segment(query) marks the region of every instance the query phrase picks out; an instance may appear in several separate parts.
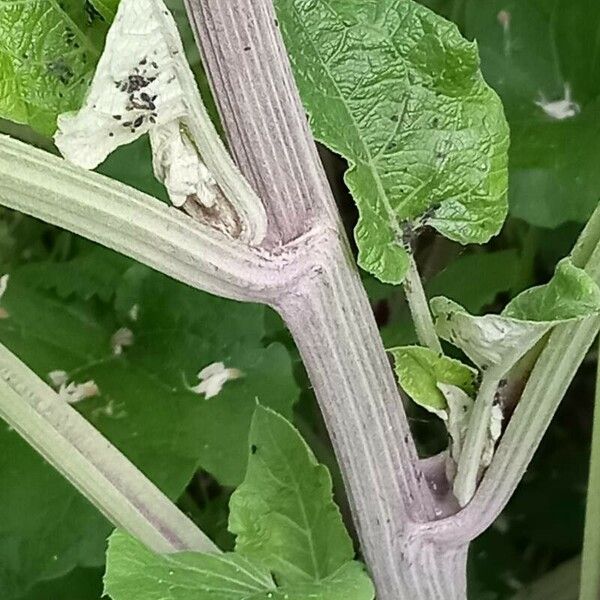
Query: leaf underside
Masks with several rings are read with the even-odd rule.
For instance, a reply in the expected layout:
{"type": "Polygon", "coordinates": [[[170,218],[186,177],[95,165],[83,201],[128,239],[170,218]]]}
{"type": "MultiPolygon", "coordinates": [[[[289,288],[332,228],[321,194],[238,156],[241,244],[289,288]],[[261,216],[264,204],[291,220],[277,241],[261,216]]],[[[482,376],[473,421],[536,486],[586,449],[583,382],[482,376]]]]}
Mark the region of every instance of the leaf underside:
{"type": "Polygon", "coordinates": [[[493,366],[504,374],[549,331],[556,325],[574,319],[579,319],[598,314],[600,310],[600,289],[591,277],[584,270],[576,268],[568,258],[561,260],[550,283],[524,291],[509,303],[500,315],[489,314],[481,317],[471,315],[457,303],[442,297],[432,299],[431,306],[436,322],[436,330],[439,336],[463,350],[474,363],[484,370],[493,366]]]}

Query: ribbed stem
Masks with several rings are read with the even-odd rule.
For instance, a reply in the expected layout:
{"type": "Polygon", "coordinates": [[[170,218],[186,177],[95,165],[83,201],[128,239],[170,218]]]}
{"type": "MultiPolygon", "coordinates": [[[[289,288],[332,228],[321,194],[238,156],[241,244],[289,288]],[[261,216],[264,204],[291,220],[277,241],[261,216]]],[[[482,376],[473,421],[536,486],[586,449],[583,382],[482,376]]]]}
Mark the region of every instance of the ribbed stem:
{"type": "Polygon", "coordinates": [[[62,399],[26,366],[0,344],[0,416],[26,440],[52,465],[74,485],[115,525],[129,532],[156,552],[165,553],[187,550],[218,552],[218,548],[154,485],[71,406],[62,399]]]}
{"type": "Polygon", "coordinates": [[[322,168],[293,77],[271,0],[185,0],[192,25],[195,29],[233,155],[244,174],[262,198],[269,217],[269,232],[266,245],[277,245],[291,240],[306,232],[319,216],[326,212],[331,222],[336,222],[338,217],[325,174],[322,168]]]}
{"type": "Polygon", "coordinates": [[[269,220],[269,231],[264,246],[275,249],[320,227],[332,234],[309,242],[303,256],[295,261],[306,276],[290,280],[273,303],[285,319],[300,350],[320,404],[345,480],[364,554],[376,583],[378,600],[430,600],[442,598],[464,599],[465,549],[424,548],[411,534],[413,523],[435,518],[432,495],[418,466],[415,448],[389,361],[385,354],[370,306],[345,240],[337,209],[311,135],[279,30],[272,0],[185,0],[236,162],[264,201],[269,220]]]}
{"type": "MultiPolygon", "coordinates": [[[[423,525],[420,529],[420,534],[439,543],[466,543],[483,533],[495,520],[507,504],[525,472],[571,382],[600,329],[600,318],[593,316],[576,322],[559,325],[554,329],[539,356],[508,426],[501,439],[492,462],[483,479],[472,502],[456,515],[423,525]]],[[[600,205],[583,231],[571,255],[574,265],[584,268],[600,285],[600,205]]]]}
{"type": "Polygon", "coordinates": [[[584,543],[582,556],[580,600],[597,600],[600,596],[600,364],[597,368],[597,375],[594,419],[588,489],[587,490],[587,501],[584,543]]]}
{"type": "Polygon", "coordinates": [[[347,488],[363,552],[376,583],[378,600],[464,598],[464,550],[423,546],[411,535],[414,523],[435,517],[433,501],[419,464],[404,412],[400,410],[401,400],[373,317],[359,278],[344,245],[330,240],[310,252],[316,265],[277,300],[276,305],[291,331],[301,353],[328,427],[347,488]],[[452,557],[439,562],[432,555],[452,557]]]}
{"type": "Polygon", "coordinates": [[[6,136],[0,136],[0,205],[17,210],[74,232],[122,253],[192,286],[228,297],[246,300],[260,300],[264,289],[277,282],[278,274],[273,272],[263,254],[253,250],[244,244],[207,227],[203,227],[181,212],[147,195],[103,176],[78,168],[52,155],[6,136]]]}

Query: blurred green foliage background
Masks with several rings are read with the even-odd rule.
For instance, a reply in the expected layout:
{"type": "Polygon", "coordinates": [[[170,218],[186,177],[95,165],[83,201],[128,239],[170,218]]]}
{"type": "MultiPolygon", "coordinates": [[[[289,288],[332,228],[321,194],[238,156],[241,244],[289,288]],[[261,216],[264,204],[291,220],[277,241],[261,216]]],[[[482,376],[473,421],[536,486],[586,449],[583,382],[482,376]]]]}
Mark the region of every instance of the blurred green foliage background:
{"type": "MultiPolygon", "coordinates": [[[[291,338],[276,315],[260,307],[242,306],[192,291],[76,236],[6,210],[0,211],[0,271],[12,276],[2,307],[8,316],[0,321],[0,339],[44,377],[55,367],[100,382],[102,397],[83,402],[79,408],[151,476],[223,547],[231,547],[232,537],[226,530],[227,499],[243,473],[244,459],[236,444],[246,432],[253,397],[291,414],[320,459],[332,468],[339,502],[349,518],[340,477],[312,391],[291,338]],[[210,403],[201,404],[186,388],[200,368],[220,359],[244,368],[249,377],[210,403]],[[133,328],[137,343],[120,358],[111,356],[110,336],[122,325],[133,328]],[[127,317],[135,304],[140,310],[140,319],[132,323],[127,317]]],[[[427,5],[458,24],[465,36],[479,43],[484,76],[502,97],[511,129],[510,174],[510,216],[501,234],[485,247],[462,247],[427,231],[418,241],[418,259],[429,295],[447,295],[475,313],[498,310],[519,291],[548,280],[558,259],[567,254],[600,195],[600,4],[595,0],[426,0],[427,5]]],[[[509,599],[519,588],[581,551],[593,402],[596,355],[588,356],[513,500],[492,528],[472,545],[469,573],[470,597],[479,600],[509,599]]],[[[0,427],[0,596],[5,600],[100,600],[103,544],[110,527],[12,432],[0,427]]],[[[402,291],[363,275],[386,347],[416,341],[402,291]]],[[[152,175],[149,143],[141,140],[114,153],[98,171],[165,200],[165,192],[152,175]]],[[[349,234],[356,220],[356,210],[341,178],[346,167],[340,159],[321,148],[323,160],[349,234]]],[[[410,420],[424,456],[441,450],[446,438],[437,420],[409,404],[410,420]]],[[[170,3],[183,31],[188,53],[203,91],[210,103],[208,88],[180,1],[170,3]]],[[[51,140],[23,126],[0,122],[1,130],[52,152],[51,140]]]]}

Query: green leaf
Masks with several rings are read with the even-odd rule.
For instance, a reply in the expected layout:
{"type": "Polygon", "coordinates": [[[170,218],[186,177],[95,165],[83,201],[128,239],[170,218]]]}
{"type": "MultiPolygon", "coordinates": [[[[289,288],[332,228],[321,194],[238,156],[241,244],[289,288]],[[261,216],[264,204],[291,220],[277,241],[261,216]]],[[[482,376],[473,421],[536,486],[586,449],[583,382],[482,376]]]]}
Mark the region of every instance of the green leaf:
{"type": "Polygon", "coordinates": [[[77,0],[24,0],[20,2],[0,0],[0,116],[21,123],[28,124],[43,134],[50,135],[55,131],[57,114],[79,108],[100,54],[107,24],[96,12],[86,10],[85,3],[77,0]]]}
{"type": "Polygon", "coordinates": [[[245,481],[232,496],[231,503],[230,530],[238,536],[235,550],[252,559],[260,560],[270,568],[279,583],[285,586],[320,581],[334,574],[354,557],[352,542],[344,526],[338,509],[332,499],[331,478],[326,468],[318,464],[314,456],[297,431],[284,419],[270,410],[258,406],[250,432],[250,457],[245,481]]]}
{"type": "Polygon", "coordinates": [[[266,592],[272,592],[276,587],[269,570],[256,561],[236,554],[213,555],[188,552],[170,556],[154,554],[133,538],[119,531],[111,536],[107,558],[107,569],[105,577],[105,592],[114,600],[161,600],[168,597],[173,600],[241,600],[266,598],[266,592]]]}
{"type": "Polygon", "coordinates": [[[362,565],[353,561],[354,551],[338,510],[332,499],[331,480],[327,469],[318,463],[300,435],[288,421],[268,408],[258,405],[252,423],[249,442],[249,464],[246,479],[231,498],[230,530],[238,535],[235,553],[218,556],[194,553],[163,556],[154,554],[130,537],[117,531],[110,539],[104,590],[115,600],[161,600],[168,596],[170,600],[248,600],[252,599],[309,600],[373,600],[374,589],[362,565]]]}
{"type": "Polygon", "coordinates": [[[98,569],[76,569],[63,577],[43,582],[35,586],[26,596],[19,598],[19,600],[47,600],[51,599],[62,600],[100,600],[102,593],[102,571],[98,569]]]}
{"type": "Polygon", "coordinates": [[[600,308],[600,289],[593,279],[583,270],[574,266],[569,259],[563,259],[558,263],[554,276],[548,284],[535,287],[525,291],[520,294],[506,306],[502,313],[503,316],[521,320],[542,321],[552,321],[574,319],[597,312],[600,308]]]}
{"type": "Polygon", "coordinates": [[[107,22],[112,22],[116,14],[119,2],[119,0],[91,0],[91,3],[98,12],[107,22]]]}
{"type": "Polygon", "coordinates": [[[105,302],[109,302],[114,296],[126,271],[131,267],[131,261],[119,254],[92,245],[89,250],[79,255],[67,262],[51,262],[33,263],[19,268],[19,280],[28,286],[55,291],[59,297],[64,298],[75,296],[83,300],[88,300],[96,296],[105,302]]]}
{"type": "Polygon", "coordinates": [[[238,554],[213,555],[194,553],[185,553],[167,556],[153,554],[132,538],[117,531],[110,539],[105,580],[105,592],[114,600],[216,600],[349,600],[372,600],[374,594],[372,586],[361,565],[357,563],[348,563],[330,577],[319,583],[300,583],[296,585],[277,587],[268,569],[257,561],[238,554]]]}
{"type": "Polygon", "coordinates": [[[600,64],[596,58],[596,41],[600,18],[600,4],[593,0],[555,0],[551,2],[535,0],[466,0],[465,31],[468,37],[479,42],[483,71],[486,78],[503,99],[511,129],[510,167],[511,171],[510,205],[512,214],[540,227],[555,227],[569,221],[585,222],[600,198],[600,172],[597,167],[600,157],[600,64]],[[551,107],[559,108],[559,114],[552,114],[551,107]]]}
{"type": "Polygon", "coordinates": [[[586,272],[572,265],[569,259],[564,259],[557,266],[555,274],[550,283],[522,292],[512,301],[499,316],[490,314],[480,317],[471,316],[462,306],[446,298],[434,298],[430,303],[436,321],[436,330],[439,336],[463,350],[474,363],[484,370],[494,365],[503,375],[555,325],[573,319],[583,318],[600,312],[600,288],[586,272]]]}
{"type": "MultiPolygon", "coordinates": [[[[289,356],[283,345],[263,345],[265,308],[226,301],[198,292],[138,265],[129,267],[107,304],[96,294],[84,302],[79,296],[90,297],[86,287],[65,299],[48,290],[42,280],[35,286],[28,273],[30,267],[13,270],[1,307],[10,315],[0,322],[0,340],[46,380],[51,371],[63,369],[74,382],[96,381],[101,395],[80,402],[75,406],[102,432],[172,498],[178,498],[199,465],[214,474],[224,485],[236,485],[243,479],[247,461],[247,437],[257,400],[288,416],[298,395],[289,356]],[[209,364],[220,361],[245,373],[242,379],[227,382],[218,395],[208,400],[188,389],[197,383],[196,373],[209,364]],[[124,325],[133,332],[133,346],[124,347],[121,355],[114,355],[111,337],[124,325]],[[119,301],[118,311],[111,303],[119,301]]],[[[62,575],[77,565],[96,566],[102,564],[104,543],[110,527],[97,511],[15,434],[0,426],[0,575],[0,598],[11,600],[26,592],[37,581],[62,575]]],[[[80,271],[70,269],[70,261],[61,266],[53,263],[50,270],[65,283],[67,277],[80,278],[80,271]]],[[[96,249],[91,255],[96,263],[105,252],[107,272],[114,259],[114,254],[96,249]]],[[[87,254],[80,254],[73,261],[81,264],[87,254]]]]}
{"type": "Polygon", "coordinates": [[[395,370],[400,386],[417,404],[436,413],[447,411],[448,407],[446,398],[439,386],[440,383],[455,386],[470,396],[474,395],[477,372],[457,360],[438,354],[427,348],[414,346],[394,348],[389,351],[395,359],[395,370]]]}
{"type": "Polygon", "coordinates": [[[516,250],[502,250],[504,251],[468,254],[457,258],[445,269],[433,277],[425,286],[428,297],[443,295],[452,299],[464,306],[469,312],[476,313],[493,303],[499,294],[510,291],[515,282],[515,278],[519,271],[520,263],[519,255],[516,250]]]}
{"type": "Polygon", "coordinates": [[[411,0],[279,0],[276,5],[299,88],[316,138],[346,158],[351,165],[345,179],[359,207],[360,218],[356,231],[360,265],[383,281],[398,284],[407,271],[406,244],[414,232],[428,224],[451,239],[462,243],[485,242],[498,232],[506,215],[507,159],[508,131],[499,99],[481,77],[476,46],[462,38],[456,27],[411,0]]]}

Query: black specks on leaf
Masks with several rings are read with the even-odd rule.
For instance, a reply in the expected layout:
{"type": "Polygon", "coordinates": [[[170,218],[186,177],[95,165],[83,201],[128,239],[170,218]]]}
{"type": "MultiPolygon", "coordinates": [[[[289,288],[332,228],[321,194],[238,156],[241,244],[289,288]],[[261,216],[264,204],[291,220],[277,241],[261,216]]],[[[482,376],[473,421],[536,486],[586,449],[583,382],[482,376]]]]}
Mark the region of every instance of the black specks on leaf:
{"type": "Polygon", "coordinates": [[[74,76],[74,72],[64,58],[60,57],[60,58],[47,62],[47,70],[49,74],[59,79],[61,83],[66,84],[70,83],[74,76]]]}
{"type": "Polygon", "coordinates": [[[89,25],[98,20],[103,21],[105,20],[100,13],[96,9],[92,3],[88,0],[86,0],[84,4],[84,8],[89,25]]]}
{"type": "Polygon", "coordinates": [[[70,28],[67,27],[65,30],[64,35],[63,33],[65,40],[66,44],[70,46],[74,46],[76,43],[76,35],[74,31],[70,28]]]}
{"type": "Polygon", "coordinates": [[[252,444],[250,450],[252,455],[255,455],[258,449],[258,447],[256,445],[252,444]]]}

